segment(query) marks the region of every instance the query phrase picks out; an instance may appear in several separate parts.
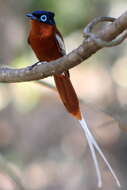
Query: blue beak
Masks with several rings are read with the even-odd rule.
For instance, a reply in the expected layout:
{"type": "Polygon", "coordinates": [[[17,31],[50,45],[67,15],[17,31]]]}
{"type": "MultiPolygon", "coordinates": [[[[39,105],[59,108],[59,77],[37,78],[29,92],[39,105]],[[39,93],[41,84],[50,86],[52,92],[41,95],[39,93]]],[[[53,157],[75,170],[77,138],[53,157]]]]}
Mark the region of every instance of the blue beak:
{"type": "Polygon", "coordinates": [[[29,13],[27,14],[26,15],[26,16],[33,20],[36,20],[37,19],[33,14],[29,13]]]}

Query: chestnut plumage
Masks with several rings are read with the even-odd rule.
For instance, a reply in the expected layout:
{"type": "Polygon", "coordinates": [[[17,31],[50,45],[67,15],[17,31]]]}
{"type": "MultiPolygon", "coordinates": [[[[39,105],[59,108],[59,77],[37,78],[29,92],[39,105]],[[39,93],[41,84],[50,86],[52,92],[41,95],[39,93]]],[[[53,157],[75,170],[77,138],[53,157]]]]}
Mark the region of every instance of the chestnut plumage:
{"type": "MultiPolygon", "coordinates": [[[[55,60],[65,55],[65,49],[64,42],[62,36],[58,30],[55,23],[54,17],[54,13],[49,11],[33,11],[33,12],[25,15],[31,19],[31,23],[32,25],[28,39],[28,42],[32,48],[37,57],[39,61],[47,61],[47,62],[55,60]]],[[[88,127],[87,124],[80,111],[79,102],[75,91],[70,80],[69,71],[67,71],[63,73],[58,75],[54,75],[54,78],[58,92],[64,105],[68,111],[70,113],[78,120],[85,133],[90,149],[95,167],[97,175],[98,181],[98,187],[102,187],[102,179],[98,161],[97,160],[95,149],[97,151],[105,163],[112,175],[116,181],[117,185],[120,186],[119,180],[117,178],[114,171],[113,170],[103,153],[96,141],[94,137],[88,127]]]]}

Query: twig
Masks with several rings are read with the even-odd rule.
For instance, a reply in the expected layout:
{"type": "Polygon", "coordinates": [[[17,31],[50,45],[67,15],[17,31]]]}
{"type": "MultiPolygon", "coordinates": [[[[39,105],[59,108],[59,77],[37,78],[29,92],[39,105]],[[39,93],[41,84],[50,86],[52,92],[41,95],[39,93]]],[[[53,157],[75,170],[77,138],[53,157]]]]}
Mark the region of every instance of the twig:
{"type": "Polygon", "coordinates": [[[35,82],[37,83],[44,86],[45,87],[46,87],[55,91],[56,91],[56,87],[53,85],[45,81],[40,80],[35,82]]]}
{"type": "Polygon", "coordinates": [[[116,46],[123,42],[126,37],[127,39],[127,30],[123,31],[124,32],[119,35],[121,36],[117,36],[114,40],[112,40],[109,42],[105,41],[98,37],[98,35],[92,33],[93,27],[97,24],[101,22],[107,21],[112,22],[113,22],[117,19],[110,17],[99,17],[95,18],[92,22],[87,25],[83,32],[84,32],[84,36],[85,38],[89,38],[89,37],[93,39],[96,43],[97,44],[101,47],[111,47],[116,46]]]}

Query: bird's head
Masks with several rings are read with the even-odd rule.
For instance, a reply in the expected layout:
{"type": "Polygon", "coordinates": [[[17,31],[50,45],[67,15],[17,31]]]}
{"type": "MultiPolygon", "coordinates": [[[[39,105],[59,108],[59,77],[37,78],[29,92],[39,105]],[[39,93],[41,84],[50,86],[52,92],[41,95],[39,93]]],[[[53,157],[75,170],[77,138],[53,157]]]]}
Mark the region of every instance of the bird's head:
{"type": "Polygon", "coordinates": [[[52,12],[47,11],[43,11],[37,10],[39,11],[34,11],[30,13],[29,13],[25,15],[31,19],[31,20],[35,20],[41,22],[39,23],[44,23],[52,25],[55,25],[55,21],[54,18],[55,14],[52,12]]]}

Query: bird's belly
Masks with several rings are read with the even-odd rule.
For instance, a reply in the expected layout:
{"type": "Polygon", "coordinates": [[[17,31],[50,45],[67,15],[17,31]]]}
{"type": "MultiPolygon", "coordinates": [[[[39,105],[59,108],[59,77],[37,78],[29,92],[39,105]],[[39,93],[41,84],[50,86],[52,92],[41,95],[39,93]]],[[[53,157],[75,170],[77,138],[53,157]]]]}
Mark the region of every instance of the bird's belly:
{"type": "Polygon", "coordinates": [[[40,61],[51,61],[56,59],[60,57],[61,57],[61,55],[58,48],[56,43],[50,39],[43,40],[37,39],[35,40],[30,41],[30,44],[35,53],[37,57],[40,61]]]}

